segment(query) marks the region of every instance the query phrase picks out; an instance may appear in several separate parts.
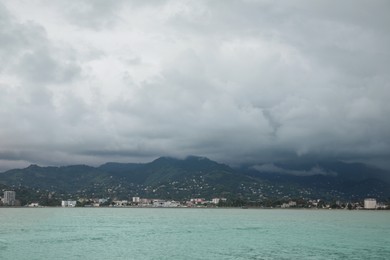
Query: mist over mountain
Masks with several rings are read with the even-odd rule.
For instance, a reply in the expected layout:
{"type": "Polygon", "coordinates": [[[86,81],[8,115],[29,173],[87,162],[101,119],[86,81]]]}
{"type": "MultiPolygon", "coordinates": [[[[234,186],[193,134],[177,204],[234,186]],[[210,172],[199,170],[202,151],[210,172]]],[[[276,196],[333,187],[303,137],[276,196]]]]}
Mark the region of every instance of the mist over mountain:
{"type": "Polygon", "coordinates": [[[359,181],[367,179],[376,179],[383,180],[390,183],[390,171],[378,168],[378,167],[368,165],[361,163],[348,163],[340,161],[335,161],[325,160],[323,161],[316,161],[312,162],[304,161],[293,161],[281,163],[275,163],[256,165],[248,167],[263,173],[269,173],[299,176],[311,176],[315,175],[332,176],[342,179],[347,180],[359,181]]]}

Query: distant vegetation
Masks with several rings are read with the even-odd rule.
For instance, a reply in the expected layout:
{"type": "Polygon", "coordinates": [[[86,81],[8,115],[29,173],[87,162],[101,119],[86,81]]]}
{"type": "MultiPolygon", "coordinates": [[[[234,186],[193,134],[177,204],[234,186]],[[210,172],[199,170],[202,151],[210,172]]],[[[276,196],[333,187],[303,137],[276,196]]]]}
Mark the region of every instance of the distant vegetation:
{"type": "Polygon", "coordinates": [[[107,163],[99,167],[92,167],[84,165],[77,165],[61,167],[40,167],[36,165],[32,165],[24,169],[15,169],[0,174],[0,188],[17,190],[17,195],[23,204],[38,201],[43,205],[59,205],[60,199],[95,198],[128,199],[134,196],[149,198],[171,199],[181,201],[193,198],[205,198],[222,197],[227,198],[230,204],[236,206],[277,201],[287,201],[291,199],[321,199],[329,201],[342,200],[356,201],[368,197],[372,197],[382,200],[387,200],[390,196],[390,184],[385,180],[388,176],[379,170],[370,168],[360,164],[348,164],[339,162],[325,163],[321,166],[339,174],[331,175],[296,176],[278,173],[260,172],[248,167],[236,169],[230,167],[202,157],[191,156],[184,160],[162,157],[152,162],[144,164],[120,163],[107,163]]]}

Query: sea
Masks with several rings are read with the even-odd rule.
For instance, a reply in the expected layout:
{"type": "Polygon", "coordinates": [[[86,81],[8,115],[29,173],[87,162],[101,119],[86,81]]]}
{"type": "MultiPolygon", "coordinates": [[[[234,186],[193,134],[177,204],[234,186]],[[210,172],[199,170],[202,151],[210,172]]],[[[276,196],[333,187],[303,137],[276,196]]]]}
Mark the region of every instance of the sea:
{"type": "Polygon", "coordinates": [[[339,210],[250,209],[164,208],[0,208],[0,259],[20,260],[25,259],[181,259],[193,259],[390,259],[390,211],[339,210]]]}

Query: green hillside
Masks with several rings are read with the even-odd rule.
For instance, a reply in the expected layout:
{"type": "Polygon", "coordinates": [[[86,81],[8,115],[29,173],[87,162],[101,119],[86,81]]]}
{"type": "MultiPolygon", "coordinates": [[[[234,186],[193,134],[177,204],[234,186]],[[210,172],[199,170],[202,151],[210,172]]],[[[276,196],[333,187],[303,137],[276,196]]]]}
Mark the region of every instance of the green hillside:
{"type": "Polygon", "coordinates": [[[107,198],[128,199],[134,196],[165,199],[186,200],[196,197],[206,198],[221,197],[254,201],[260,201],[268,199],[310,198],[335,199],[360,199],[366,197],[386,198],[390,197],[390,184],[369,175],[364,178],[362,167],[358,178],[354,180],[349,169],[357,170],[358,165],[331,164],[333,171],[337,171],[336,166],[345,170],[333,176],[316,175],[306,176],[296,176],[271,172],[260,172],[250,168],[235,169],[203,157],[190,156],[183,160],[166,157],[159,158],[149,163],[142,164],[122,163],[107,163],[98,167],[78,165],[59,167],[40,167],[36,165],[32,165],[24,169],[15,169],[0,174],[0,184],[13,188],[23,188],[34,193],[34,199],[38,195],[52,199],[85,197],[90,198],[107,198]]]}

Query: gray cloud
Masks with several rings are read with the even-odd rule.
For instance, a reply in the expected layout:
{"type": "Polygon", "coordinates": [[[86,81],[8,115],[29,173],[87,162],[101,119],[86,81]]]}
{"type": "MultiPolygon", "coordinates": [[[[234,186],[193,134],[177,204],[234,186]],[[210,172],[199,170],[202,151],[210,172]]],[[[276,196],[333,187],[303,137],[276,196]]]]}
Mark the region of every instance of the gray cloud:
{"type": "Polygon", "coordinates": [[[70,22],[83,27],[94,29],[105,29],[114,26],[118,19],[116,12],[120,8],[123,1],[119,0],[118,1],[90,0],[82,0],[74,3],[66,1],[60,1],[55,4],[59,4],[57,10],[64,13],[66,15],[70,22]]]}
{"type": "Polygon", "coordinates": [[[32,21],[27,21],[23,23],[18,22],[15,18],[8,14],[4,6],[0,6],[1,19],[0,26],[0,45],[1,43],[0,57],[2,60],[1,71],[8,76],[14,76],[20,81],[24,81],[29,84],[34,83],[40,84],[53,82],[58,83],[68,82],[74,78],[80,73],[80,69],[72,57],[69,56],[66,49],[55,46],[48,40],[45,28],[32,21]]]}
{"type": "Polygon", "coordinates": [[[144,161],[163,155],[182,157],[191,154],[202,155],[231,164],[248,163],[269,163],[297,158],[326,158],[368,162],[388,167],[390,148],[390,123],[387,119],[390,109],[389,101],[390,93],[389,8],[387,1],[346,1],[342,3],[325,1],[291,1],[284,3],[269,1],[134,1],[85,1],[70,3],[63,1],[35,4],[16,1],[6,1],[0,7],[0,57],[3,62],[0,66],[0,124],[8,127],[0,129],[0,158],[3,169],[24,163],[57,164],[84,163],[96,164],[108,161],[144,161]]]}
{"type": "Polygon", "coordinates": [[[254,169],[260,172],[271,173],[275,173],[292,175],[299,176],[323,175],[329,175],[334,176],[338,174],[336,172],[330,171],[325,170],[318,166],[312,167],[311,169],[307,170],[297,170],[285,169],[281,167],[279,167],[273,164],[264,164],[262,165],[256,165],[252,167],[254,169]]]}
{"type": "Polygon", "coordinates": [[[71,81],[79,72],[79,67],[75,64],[70,63],[66,62],[61,62],[50,56],[46,51],[42,50],[38,50],[32,53],[27,53],[22,56],[19,62],[18,67],[15,73],[21,76],[26,80],[31,81],[29,82],[44,83],[49,82],[62,83],[71,81]]]}

